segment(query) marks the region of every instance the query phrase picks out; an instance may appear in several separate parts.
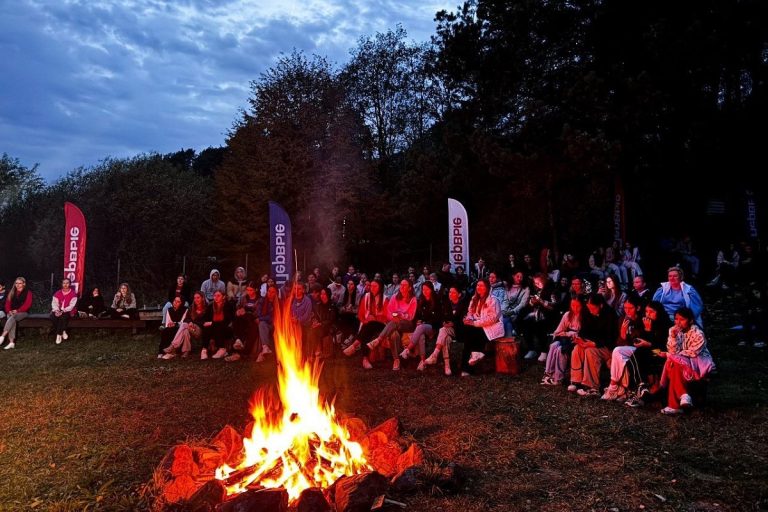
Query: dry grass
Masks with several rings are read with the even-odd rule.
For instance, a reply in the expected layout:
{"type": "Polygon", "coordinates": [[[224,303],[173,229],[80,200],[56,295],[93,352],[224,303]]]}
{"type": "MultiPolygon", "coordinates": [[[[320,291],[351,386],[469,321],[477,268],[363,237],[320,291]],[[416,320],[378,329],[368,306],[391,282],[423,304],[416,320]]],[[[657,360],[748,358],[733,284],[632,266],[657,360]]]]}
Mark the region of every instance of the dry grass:
{"type": "MultiPolygon", "coordinates": [[[[359,361],[341,357],[329,361],[321,381],[324,392],[337,395],[337,411],[360,417],[371,425],[397,415],[409,435],[421,444],[434,461],[454,461],[466,469],[469,477],[463,492],[449,495],[428,487],[419,495],[402,497],[414,510],[501,511],[528,509],[564,510],[763,510],[768,508],[768,434],[765,401],[768,372],[766,350],[736,348],[734,334],[722,327],[735,322],[720,301],[709,305],[716,319],[708,330],[721,372],[711,386],[707,406],[683,418],[665,418],[655,410],[637,410],[569,395],[565,390],[540,387],[541,365],[534,365],[515,378],[490,374],[466,379],[444,377],[438,368],[416,373],[412,362],[400,373],[382,367],[368,372],[358,366],[359,361]]],[[[274,364],[155,360],[155,336],[84,337],[77,334],[58,348],[51,340],[31,335],[19,342],[15,351],[0,351],[2,402],[0,409],[0,510],[141,510],[149,508],[151,495],[145,486],[168,449],[179,441],[209,439],[228,423],[240,429],[248,420],[247,403],[255,388],[274,379],[274,364]]]]}

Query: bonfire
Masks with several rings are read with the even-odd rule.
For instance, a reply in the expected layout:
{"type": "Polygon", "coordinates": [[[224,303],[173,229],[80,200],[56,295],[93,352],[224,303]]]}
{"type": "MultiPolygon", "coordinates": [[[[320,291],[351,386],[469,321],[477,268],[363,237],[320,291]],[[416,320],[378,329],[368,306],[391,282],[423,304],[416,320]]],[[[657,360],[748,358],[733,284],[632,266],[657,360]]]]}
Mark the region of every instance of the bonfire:
{"type": "Polygon", "coordinates": [[[296,501],[303,490],[314,487],[327,488],[339,478],[370,470],[360,444],[351,440],[348,430],[337,420],[333,403],[321,399],[318,383],[322,369],[322,359],[310,358],[304,354],[300,327],[292,321],[288,312],[276,316],[275,344],[277,363],[277,391],[280,402],[275,402],[267,390],[259,390],[250,408],[254,421],[243,442],[245,455],[244,460],[236,467],[223,465],[216,470],[216,478],[224,482],[229,495],[244,492],[253,483],[266,488],[286,488],[291,502],[296,501]]]}

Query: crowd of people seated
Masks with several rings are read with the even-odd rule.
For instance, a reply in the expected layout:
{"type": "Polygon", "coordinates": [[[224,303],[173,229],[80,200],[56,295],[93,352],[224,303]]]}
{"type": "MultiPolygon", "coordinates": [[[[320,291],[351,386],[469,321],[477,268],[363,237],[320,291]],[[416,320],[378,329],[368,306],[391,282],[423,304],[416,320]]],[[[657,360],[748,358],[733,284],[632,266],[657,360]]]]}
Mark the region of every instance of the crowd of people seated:
{"type": "MultiPolygon", "coordinates": [[[[551,250],[544,248],[537,261],[528,253],[520,261],[512,254],[504,264],[492,268],[480,257],[467,276],[463,268],[444,264],[435,273],[427,266],[390,273],[386,282],[382,274],[366,275],[350,265],[344,274],[336,266],[325,276],[317,267],[305,276],[300,272],[280,287],[266,274],[257,281],[248,280],[246,269],[238,266],[226,283],[214,268],[196,292],[182,274],[169,287],[162,317],[157,357],[165,360],[192,355],[231,362],[250,357],[261,363],[274,351],[275,313],[285,306],[301,337],[305,357],[320,358],[335,344],[348,357],[358,357],[366,370],[391,357],[392,370],[399,371],[403,360],[416,359],[416,372],[442,361],[444,375],[471,376],[495,339],[516,337],[527,360],[545,364],[541,385],[562,386],[581,396],[622,402],[631,407],[640,407],[651,400],[665,400],[665,414],[677,414],[694,404],[689,384],[705,379],[715,366],[704,334],[703,301],[695,287],[685,282],[683,269],[676,265],[667,270],[667,280],[651,291],[642,270],[639,248],[619,242],[590,254],[583,269],[572,255],[566,254],[557,268],[551,250]],[[459,340],[463,348],[457,367],[452,366],[450,347],[459,340]]],[[[121,283],[108,307],[98,288],[90,289],[79,301],[68,279],[62,280],[60,289],[53,294],[50,315],[57,345],[68,339],[67,326],[73,316],[130,320],[138,317],[137,300],[128,283],[121,283]]],[[[762,334],[764,313],[763,281],[754,277],[754,257],[750,247],[732,253],[733,246],[718,253],[717,272],[709,286],[729,287],[743,281],[752,294],[744,325],[753,338],[762,334]]],[[[20,276],[8,293],[0,284],[0,320],[4,320],[0,342],[5,350],[15,348],[17,324],[28,315],[33,295],[20,276]]]]}

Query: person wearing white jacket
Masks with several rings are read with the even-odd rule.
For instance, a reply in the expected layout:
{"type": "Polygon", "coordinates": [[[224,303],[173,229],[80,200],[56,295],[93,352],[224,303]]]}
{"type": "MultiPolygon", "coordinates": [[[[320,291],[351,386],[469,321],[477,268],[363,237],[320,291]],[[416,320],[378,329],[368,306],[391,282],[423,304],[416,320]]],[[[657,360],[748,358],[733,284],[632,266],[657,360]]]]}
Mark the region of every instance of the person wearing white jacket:
{"type": "Polygon", "coordinates": [[[478,279],[475,289],[475,293],[471,300],[467,314],[464,319],[465,329],[464,349],[462,356],[462,376],[469,376],[474,365],[485,357],[484,349],[487,342],[504,336],[504,328],[501,318],[501,308],[497,299],[490,295],[491,286],[487,278],[478,279]]]}

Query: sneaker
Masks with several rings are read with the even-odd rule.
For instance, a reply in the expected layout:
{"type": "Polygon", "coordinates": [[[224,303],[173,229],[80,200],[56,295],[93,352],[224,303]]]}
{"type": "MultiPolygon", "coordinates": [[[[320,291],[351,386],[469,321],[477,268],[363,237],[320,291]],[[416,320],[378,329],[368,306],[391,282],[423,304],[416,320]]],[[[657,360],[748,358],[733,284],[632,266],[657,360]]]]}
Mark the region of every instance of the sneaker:
{"type": "Polygon", "coordinates": [[[690,395],[688,394],[683,394],[680,398],[680,407],[683,408],[689,408],[693,407],[692,399],[690,395]]]}
{"type": "Polygon", "coordinates": [[[224,358],[227,354],[227,352],[225,348],[220,348],[213,354],[212,359],[217,359],[224,358]]]}
{"type": "Polygon", "coordinates": [[[13,349],[15,347],[15,343],[14,342],[10,342],[9,344],[4,347],[4,351],[5,350],[13,349]]]}
{"type": "Polygon", "coordinates": [[[677,409],[669,407],[664,407],[660,412],[665,415],[678,415],[683,414],[683,413],[682,409],[677,409]]]}
{"type": "Polygon", "coordinates": [[[347,356],[351,356],[361,349],[360,344],[358,341],[356,341],[350,345],[343,350],[343,354],[347,356]]]}
{"type": "Polygon", "coordinates": [[[400,357],[405,360],[407,360],[410,356],[410,350],[407,348],[406,348],[400,353],[400,357]]]}
{"type": "Polygon", "coordinates": [[[228,356],[224,358],[226,362],[232,362],[237,361],[241,359],[241,357],[239,353],[235,353],[233,354],[228,356]]]}
{"type": "Polygon", "coordinates": [[[470,375],[470,373],[464,371],[462,372],[461,373],[461,377],[469,377],[470,375]]]}
{"type": "Polygon", "coordinates": [[[202,349],[200,359],[203,360],[207,360],[208,358],[208,352],[206,348],[202,349]]]}
{"type": "Polygon", "coordinates": [[[598,390],[593,388],[588,388],[590,389],[578,389],[577,391],[577,395],[588,398],[601,396],[598,390]]]}
{"type": "Polygon", "coordinates": [[[0,345],[2,345],[3,344],[5,340],[5,336],[0,336],[0,345]]]}
{"type": "Polygon", "coordinates": [[[265,356],[263,352],[257,357],[256,361],[257,363],[261,363],[265,361],[265,356]]]}
{"type": "Polygon", "coordinates": [[[62,340],[62,336],[57,334],[55,342],[57,345],[61,344],[62,340]]]}
{"type": "Polygon", "coordinates": [[[483,352],[472,352],[468,364],[472,366],[476,365],[476,364],[486,356],[483,352]]]}
{"type": "Polygon", "coordinates": [[[367,344],[367,345],[370,350],[374,350],[380,343],[381,342],[380,338],[375,338],[375,339],[368,343],[367,344]]]}
{"type": "Polygon", "coordinates": [[[753,347],[756,348],[764,348],[766,344],[765,342],[761,341],[757,341],[753,343],[753,347]]]}
{"type": "Polygon", "coordinates": [[[578,388],[576,384],[571,384],[567,387],[567,391],[570,392],[577,392],[578,388]]]}
{"type": "Polygon", "coordinates": [[[434,353],[427,358],[426,357],[425,363],[428,365],[432,365],[436,364],[437,360],[437,355],[434,353]]]}
{"type": "Polygon", "coordinates": [[[643,400],[641,398],[637,397],[633,397],[626,401],[625,405],[632,408],[636,408],[643,407],[645,404],[643,400]]]}
{"type": "Polygon", "coordinates": [[[161,356],[163,360],[169,360],[175,358],[175,354],[173,353],[167,353],[161,356]]]}
{"type": "Polygon", "coordinates": [[[393,363],[392,371],[399,371],[400,369],[400,363],[399,359],[395,359],[393,363]]]}
{"type": "Polygon", "coordinates": [[[272,352],[272,350],[266,345],[264,345],[262,349],[262,354],[271,354],[272,352]]]}
{"type": "Polygon", "coordinates": [[[240,339],[236,339],[236,340],[233,345],[233,349],[236,350],[240,350],[244,349],[244,345],[240,339]]]}
{"type": "Polygon", "coordinates": [[[738,342],[737,346],[741,347],[745,347],[747,344],[747,342],[743,340],[738,342]]]}
{"type": "Polygon", "coordinates": [[[164,354],[158,354],[157,358],[159,359],[163,359],[164,354]]]}
{"type": "Polygon", "coordinates": [[[556,383],[554,379],[550,376],[544,376],[539,384],[543,385],[550,386],[556,385],[556,383]]]}
{"type": "Polygon", "coordinates": [[[599,399],[609,401],[617,400],[619,396],[619,390],[618,385],[612,384],[606,388],[604,394],[599,399]]]}
{"type": "Polygon", "coordinates": [[[65,331],[63,331],[62,334],[62,338],[63,340],[67,340],[68,338],[69,337],[67,332],[65,331]]]}
{"type": "Polygon", "coordinates": [[[547,358],[547,353],[543,352],[539,355],[538,360],[538,362],[546,362],[547,358]]]}
{"type": "Polygon", "coordinates": [[[372,364],[370,362],[367,358],[363,358],[362,363],[363,368],[367,370],[369,370],[373,368],[372,364]]]}
{"type": "Polygon", "coordinates": [[[532,350],[528,352],[527,352],[523,359],[530,360],[537,358],[538,354],[538,352],[532,350]]]}
{"type": "Polygon", "coordinates": [[[120,316],[122,317],[120,318],[126,319],[130,319],[130,316],[126,314],[124,314],[120,316]]]}
{"type": "Polygon", "coordinates": [[[426,364],[424,360],[422,360],[417,367],[417,371],[424,371],[426,367],[426,364]]]}
{"type": "Polygon", "coordinates": [[[444,368],[444,374],[447,376],[451,376],[452,374],[451,368],[449,362],[446,362],[444,368]]]}
{"type": "Polygon", "coordinates": [[[638,387],[637,396],[641,399],[645,399],[651,395],[651,391],[649,387],[644,383],[640,383],[638,387]]]}

